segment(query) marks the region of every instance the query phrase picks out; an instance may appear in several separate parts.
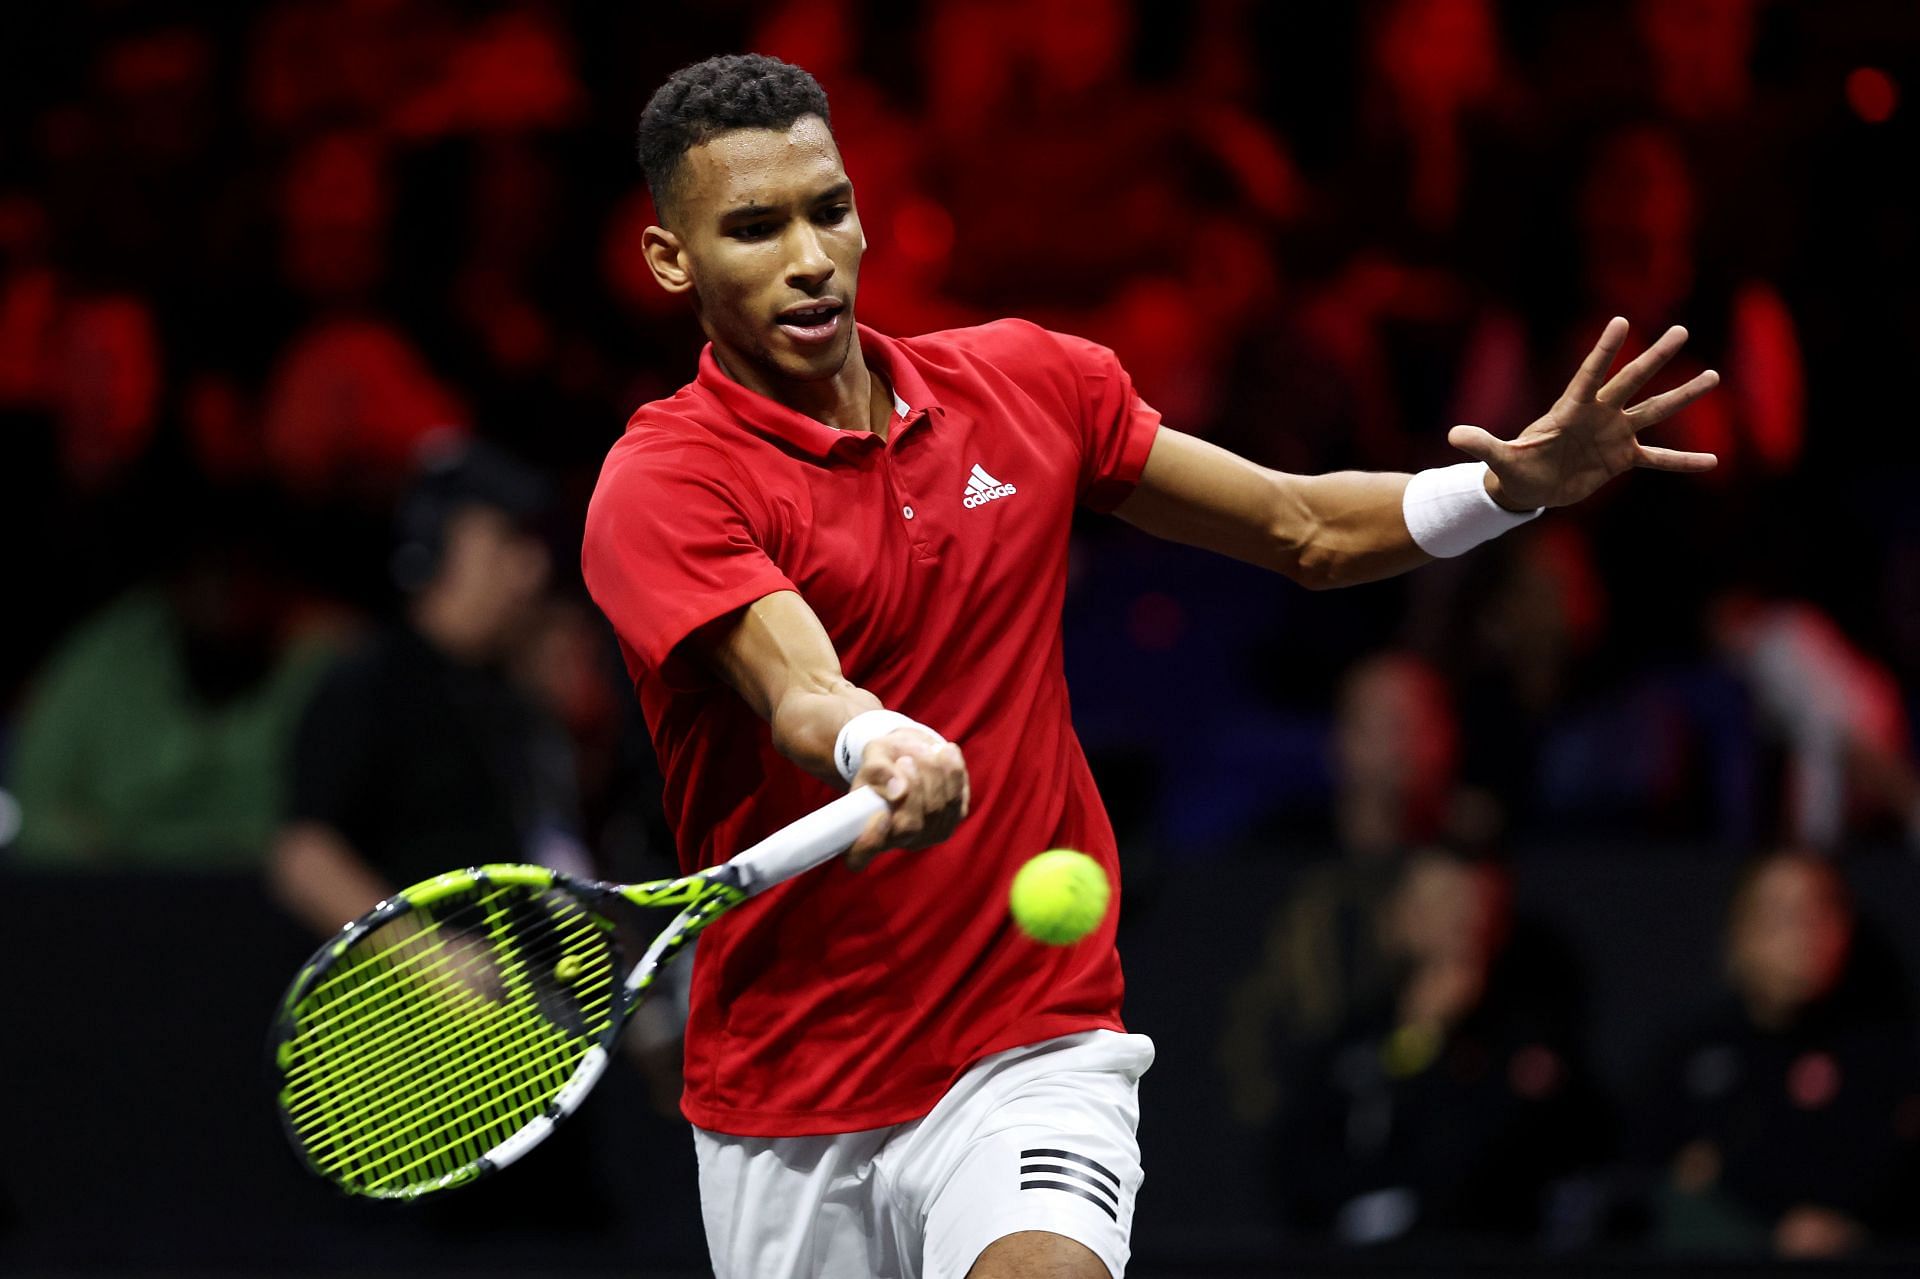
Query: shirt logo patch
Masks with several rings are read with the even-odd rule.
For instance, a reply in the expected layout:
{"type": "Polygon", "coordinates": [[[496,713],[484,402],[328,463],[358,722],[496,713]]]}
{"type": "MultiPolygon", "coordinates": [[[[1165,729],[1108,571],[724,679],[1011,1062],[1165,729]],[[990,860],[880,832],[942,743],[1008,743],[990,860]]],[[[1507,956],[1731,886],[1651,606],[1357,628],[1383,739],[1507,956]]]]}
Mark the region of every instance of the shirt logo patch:
{"type": "Polygon", "coordinates": [[[963,507],[971,509],[996,499],[1017,494],[1016,485],[999,482],[976,463],[972,468],[963,498],[963,507]]]}

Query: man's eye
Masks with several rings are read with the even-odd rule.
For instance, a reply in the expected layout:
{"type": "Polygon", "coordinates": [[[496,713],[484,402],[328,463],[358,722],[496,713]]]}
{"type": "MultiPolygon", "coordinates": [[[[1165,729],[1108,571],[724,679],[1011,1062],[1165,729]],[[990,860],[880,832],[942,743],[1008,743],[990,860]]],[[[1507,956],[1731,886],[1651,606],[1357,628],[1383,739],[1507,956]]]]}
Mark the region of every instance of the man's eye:
{"type": "Polygon", "coordinates": [[[772,232],[772,224],[763,222],[757,222],[736,227],[727,232],[732,238],[745,241],[763,239],[772,232]]]}
{"type": "Polygon", "coordinates": [[[845,219],[850,211],[850,206],[843,204],[836,204],[822,209],[816,216],[817,220],[824,225],[836,225],[845,219]]]}

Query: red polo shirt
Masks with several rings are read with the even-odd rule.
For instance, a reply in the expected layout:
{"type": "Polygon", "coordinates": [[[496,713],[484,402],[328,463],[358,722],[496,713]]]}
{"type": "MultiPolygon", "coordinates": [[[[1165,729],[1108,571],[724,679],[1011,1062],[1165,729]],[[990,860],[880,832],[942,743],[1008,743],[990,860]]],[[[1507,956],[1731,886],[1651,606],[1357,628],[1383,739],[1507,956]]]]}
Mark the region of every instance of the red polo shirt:
{"type": "Polygon", "coordinates": [[[711,866],[834,797],[835,791],[775,752],[766,722],[676,648],[693,630],[774,591],[797,590],[820,618],[851,681],[962,745],[970,769],[973,809],[952,838],[930,851],[885,853],[860,874],[832,862],[729,913],[700,938],[687,1036],[684,1114],[707,1129],[757,1137],[849,1132],[922,1117],[971,1062],[1010,1047],[1090,1028],[1119,1028],[1122,982],[1112,924],[1071,948],[1044,947],[1019,933],[1006,910],[1010,879],[1024,860],[1052,846],[1081,848],[1117,876],[1115,840],[1072,727],[1062,661],[1061,618],[1073,508],[1111,509],[1137,483],[1159,422],[1108,349],[1012,320],[898,341],[859,329],[866,360],[893,387],[897,412],[886,437],[830,428],[731,381],[707,348],[694,383],[637,411],[605,462],[588,513],[582,564],[589,589],[616,631],[665,775],[664,804],[686,868],[711,866]]]}

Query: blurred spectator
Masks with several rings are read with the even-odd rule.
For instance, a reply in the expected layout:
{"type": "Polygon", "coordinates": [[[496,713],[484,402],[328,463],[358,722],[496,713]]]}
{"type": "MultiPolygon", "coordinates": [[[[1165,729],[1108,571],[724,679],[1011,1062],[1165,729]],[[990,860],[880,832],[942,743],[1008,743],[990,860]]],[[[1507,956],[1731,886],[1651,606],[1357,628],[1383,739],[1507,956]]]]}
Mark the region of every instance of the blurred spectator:
{"type": "Polygon", "coordinates": [[[551,555],[536,528],[548,498],[539,479],[485,446],[467,445],[431,456],[402,510],[402,543],[393,560],[396,579],[409,594],[405,621],[340,662],[322,683],[300,724],[291,762],[290,796],[269,866],[272,889],[285,908],[319,934],[328,934],[396,889],[450,868],[487,862],[540,862],[573,872],[588,870],[578,842],[573,764],[565,737],[508,678],[503,666],[536,618],[551,571],[551,555]]]}
{"type": "MultiPolygon", "coordinates": [[[[402,508],[393,577],[407,594],[405,619],[338,663],[325,678],[300,724],[291,762],[290,795],[268,867],[269,890],[287,911],[319,936],[330,934],[395,890],[453,868],[492,862],[535,863],[591,879],[594,870],[580,838],[578,783],[570,741],[548,712],[549,695],[530,695],[512,679],[511,667],[543,627],[552,558],[540,528],[551,498],[541,477],[488,446],[447,441],[429,451],[402,508]]],[[[596,1170],[593,1127],[571,1124],[554,1138],[555,1152],[510,1185],[496,1185],[427,1206],[426,1223],[451,1237],[496,1236],[522,1228],[527,1213],[563,1232],[603,1232],[613,1225],[613,1209],[596,1170]]]]}
{"type": "Polygon", "coordinates": [[[343,319],[314,325],[293,342],[280,359],[267,386],[264,413],[266,448],[278,476],[295,493],[320,496],[348,496],[376,506],[403,488],[410,459],[429,436],[461,431],[467,410],[426,366],[416,348],[393,327],[375,319],[343,319]]]}
{"type": "Polygon", "coordinates": [[[1747,683],[1765,738],[1786,752],[1787,776],[1781,825],[1789,838],[1804,846],[1832,850],[1853,832],[1891,828],[1914,849],[1920,849],[1920,772],[1912,758],[1907,712],[1898,686],[1884,666],[1861,652],[1826,614],[1806,602],[1763,599],[1734,591],[1716,598],[1712,612],[1714,640],[1723,659],[1747,683]]]}
{"type": "MultiPolygon", "coordinates": [[[[1604,647],[1609,600],[1584,531],[1569,521],[1541,521],[1504,540],[1451,574],[1436,574],[1422,583],[1415,627],[1441,658],[1460,696],[1463,778],[1480,794],[1498,805],[1507,823],[1531,825],[1543,806],[1542,784],[1554,756],[1544,748],[1560,729],[1587,739],[1608,735],[1598,723],[1575,724],[1596,693],[1596,658],[1604,647]]],[[[1647,761],[1646,751],[1588,759],[1581,775],[1565,779],[1574,796],[1564,792],[1556,798],[1577,804],[1580,793],[1644,798],[1645,779],[1631,770],[1647,761]]]]}
{"type": "Polygon", "coordinates": [[[1633,25],[1647,53],[1652,73],[1655,100],[1676,119],[1687,122],[1737,120],[1752,103],[1753,87],[1750,63],[1755,44],[1756,0],[1635,0],[1632,9],[1633,25]]]}
{"type": "Polygon", "coordinates": [[[50,231],[47,212],[42,202],[18,192],[0,193],[0,409],[11,410],[40,403],[46,396],[42,384],[59,296],[60,280],[50,260],[50,231]]]}
{"type": "Polygon", "coordinates": [[[1428,663],[1405,653],[1389,653],[1358,664],[1348,676],[1337,710],[1333,747],[1336,764],[1335,820],[1340,844],[1355,859],[1379,859],[1440,837],[1447,830],[1459,762],[1458,722],[1451,693],[1443,678],[1428,663]]]}
{"type": "Polygon", "coordinates": [[[461,132],[496,137],[532,131],[561,129],[578,123],[584,111],[584,91],[575,69],[572,42],[563,26],[541,6],[529,5],[496,11],[474,22],[446,49],[436,74],[406,84],[406,94],[387,122],[394,132],[407,138],[420,139],[461,132]]]}
{"type": "Polygon", "coordinates": [[[18,855],[26,860],[71,868],[153,868],[174,870],[260,866],[279,816],[287,751],[294,728],[331,645],[307,627],[271,556],[268,509],[260,499],[181,492],[168,535],[180,539],[172,564],[158,582],[131,591],[81,627],[54,654],[31,692],[15,741],[11,783],[24,812],[18,855]]]}
{"type": "Polygon", "coordinates": [[[1234,990],[1220,1050],[1237,1118],[1250,1123],[1268,1123],[1299,1081],[1305,1058],[1322,1051],[1334,1035],[1388,998],[1395,969],[1381,921],[1387,903],[1402,879],[1406,852],[1438,837],[1448,821],[1457,761],[1457,726],[1448,689],[1431,666],[1408,654],[1390,653],[1371,658],[1356,668],[1342,688],[1333,735],[1334,817],[1341,856],[1307,868],[1271,922],[1259,967],[1234,990]]]}
{"type": "Polygon", "coordinates": [[[1584,304],[1560,349],[1580,349],[1613,314],[1633,316],[1636,343],[1619,357],[1624,363],[1673,323],[1687,323],[1694,336],[1684,354],[1662,377],[1677,384],[1708,366],[1722,369],[1730,394],[1707,413],[1688,413],[1663,431],[1660,443],[1672,448],[1714,451],[1721,459],[1717,483],[1784,473],[1800,456],[1804,431],[1804,376],[1796,327],[1784,300],[1770,282],[1743,273],[1741,264],[1703,261],[1699,196],[1693,166],[1675,133],[1657,124],[1618,128],[1600,139],[1578,190],[1584,304]]]}
{"type": "Polygon", "coordinates": [[[387,274],[393,195],[385,157],[373,134],[340,130],[315,138],[292,154],[281,180],[276,208],[281,282],[296,294],[319,305],[364,306],[376,302],[376,291],[387,274]]]}
{"type": "Polygon", "coordinates": [[[581,599],[556,596],[543,603],[508,665],[516,682],[567,735],[575,761],[582,833],[598,867],[609,876],[628,882],[674,874],[677,857],[659,805],[660,777],[635,702],[627,694],[627,678],[616,647],[597,612],[581,599]]]}
{"type": "Polygon", "coordinates": [[[1507,69],[1495,8],[1484,0],[1395,0],[1364,11],[1365,61],[1343,163],[1326,198],[1313,202],[1295,283],[1301,298],[1280,323],[1257,326],[1236,363],[1235,401],[1251,400],[1253,420],[1232,423],[1231,447],[1283,469],[1411,469],[1446,458],[1444,428],[1455,421],[1519,428],[1527,411],[1524,329],[1508,298],[1523,269],[1512,248],[1512,224],[1538,197],[1526,155],[1529,114],[1521,87],[1507,69]]]}
{"type": "Polygon", "coordinates": [[[453,8],[428,0],[347,0],[277,0],[263,9],[252,31],[246,62],[246,113],[249,123],[271,137],[301,137],[320,127],[349,123],[376,124],[397,113],[406,97],[436,84],[459,36],[453,8]]]}
{"type": "Polygon", "coordinates": [[[1594,1165],[1601,1152],[1601,1119],[1579,1051],[1580,980],[1556,940],[1512,920],[1508,879],[1495,865],[1430,850],[1410,858],[1380,917],[1382,943],[1396,974],[1383,1004],[1356,1012],[1290,1098],[1274,1156],[1286,1216],[1302,1228],[1352,1246],[1475,1235],[1536,1238],[1551,1217],[1556,1183],[1594,1165]]]}
{"type": "Polygon", "coordinates": [[[942,0],[920,31],[927,100],[925,182],[950,223],[952,269],[943,283],[948,297],[979,314],[1019,313],[1106,343],[1118,350],[1144,397],[1185,429],[1209,431],[1221,406],[1213,384],[1231,352],[1237,326],[1254,314],[1271,317],[1273,298],[1260,290],[1272,273],[1262,235],[1245,233],[1248,213],[1287,214],[1296,202],[1291,164],[1277,134],[1226,95],[1148,84],[1131,77],[1139,16],[1126,0],[942,0]]]}
{"type": "Polygon", "coordinates": [[[156,427],[164,379],[163,363],[155,319],[148,303],[136,294],[110,294],[69,297],[56,333],[49,379],[64,472],[72,485],[84,492],[99,491],[122,477],[143,457],[156,427]]]}
{"type": "Polygon", "coordinates": [[[1451,238],[1466,214],[1473,167],[1503,161],[1502,148],[1527,117],[1521,86],[1510,72],[1502,45],[1498,8],[1489,0],[1389,0],[1368,10],[1365,81],[1357,115],[1360,131],[1353,161],[1364,168],[1359,193],[1369,223],[1399,226],[1387,239],[1401,249],[1451,238]]]}
{"type": "Polygon", "coordinates": [[[283,177],[278,208],[281,281],[308,304],[310,316],[278,354],[267,377],[262,405],[264,447],[276,473],[293,492],[316,497],[348,496],[382,509],[392,503],[406,481],[418,448],[429,433],[460,428],[471,418],[461,396],[435,376],[419,348],[377,306],[380,288],[388,273],[393,198],[384,153],[369,134],[335,133],[316,139],[294,155],[283,177]]]}
{"type": "Polygon", "coordinates": [[[1920,1187],[1920,1058],[1916,1058],[1906,986],[1890,956],[1857,927],[1848,889],[1831,863],[1802,852],[1784,851],[1757,858],[1742,874],[1732,900],[1725,943],[1730,1000],[1686,1033],[1662,1063],[1644,1109],[1640,1155],[1660,1178],[1656,1229],[1663,1244],[1688,1250],[1765,1251],[1795,1259],[1831,1259],[1859,1251],[1876,1233],[1913,1231],[1912,1205],[1920,1187]]]}

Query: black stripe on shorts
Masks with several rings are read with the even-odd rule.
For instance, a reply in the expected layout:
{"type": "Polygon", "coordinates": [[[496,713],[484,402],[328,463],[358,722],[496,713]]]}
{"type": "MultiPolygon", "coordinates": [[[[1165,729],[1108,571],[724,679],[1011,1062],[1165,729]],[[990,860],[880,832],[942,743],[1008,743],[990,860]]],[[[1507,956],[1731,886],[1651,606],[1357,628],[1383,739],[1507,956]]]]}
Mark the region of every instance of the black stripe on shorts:
{"type": "Polygon", "coordinates": [[[1030,1162],[1021,1164],[1020,1171],[1022,1175],[1037,1173],[1052,1177],[1066,1177],[1085,1183],[1103,1194],[1117,1206],[1118,1197],[1116,1192],[1094,1175],[1059,1163],[1030,1162]]]}
{"type": "Polygon", "coordinates": [[[1117,1211],[1104,1200],[1080,1186],[1057,1181],[1039,1180],[1024,1180],[1020,1182],[1020,1189],[1051,1189],[1065,1192],[1079,1196],[1092,1203],[1117,1223],[1117,1211]]]}
{"type": "Polygon", "coordinates": [[[1041,1158],[1065,1160],[1080,1164],[1091,1169],[1105,1177],[1117,1189],[1120,1185],[1119,1180],[1110,1170],[1090,1158],[1064,1150],[1043,1148],[1021,1151],[1022,1160],[1041,1158]]]}

